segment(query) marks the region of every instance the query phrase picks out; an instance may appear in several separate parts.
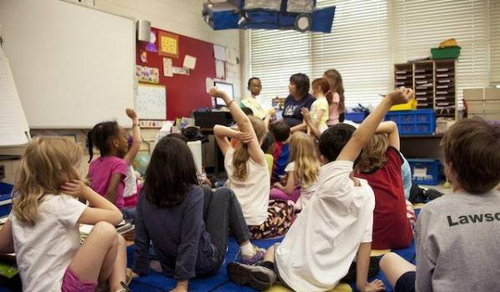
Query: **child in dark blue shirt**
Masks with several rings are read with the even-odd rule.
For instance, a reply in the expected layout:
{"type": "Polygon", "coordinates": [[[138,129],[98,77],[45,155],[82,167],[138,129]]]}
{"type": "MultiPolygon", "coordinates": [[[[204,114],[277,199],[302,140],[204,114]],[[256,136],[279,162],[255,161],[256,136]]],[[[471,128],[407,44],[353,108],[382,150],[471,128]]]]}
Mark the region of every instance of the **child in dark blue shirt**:
{"type": "Polygon", "coordinates": [[[205,189],[199,188],[193,157],[186,143],[178,138],[168,136],[160,140],[154,151],[147,171],[145,184],[136,209],[134,264],[132,271],[137,274],[145,274],[149,268],[149,249],[151,240],[164,274],[173,277],[178,281],[175,291],[187,291],[188,282],[191,278],[216,274],[223,263],[226,254],[228,233],[231,229],[239,244],[243,262],[254,264],[262,259],[264,251],[257,248],[250,243],[251,234],[244,219],[241,208],[237,199],[231,190],[223,188],[213,194],[209,188],[205,189]]]}

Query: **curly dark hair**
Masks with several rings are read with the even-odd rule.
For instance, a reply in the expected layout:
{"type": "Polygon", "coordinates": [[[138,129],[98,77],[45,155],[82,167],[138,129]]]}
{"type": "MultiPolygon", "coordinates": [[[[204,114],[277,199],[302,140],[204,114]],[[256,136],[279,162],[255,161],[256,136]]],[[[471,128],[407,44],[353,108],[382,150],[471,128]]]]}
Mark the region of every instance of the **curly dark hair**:
{"type": "Polygon", "coordinates": [[[89,151],[89,157],[90,155],[89,164],[93,157],[93,146],[98,148],[101,156],[107,155],[111,150],[111,138],[117,137],[120,133],[120,127],[116,121],[110,121],[106,122],[102,122],[97,124],[88,132],[87,137],[87,144],[89,151]]]}
{"type": "Polygon", "coordinates": [[[194,185],[198,185],[197,172],[193,156],[186,142],[179,138],[166,136],[159,141],[154,150],[152,155],[151,160],[146,172],[146,179],[144,185],[145,198],[152,204],[158,207],[163,208],[175,206],[181,203],[194,185]]]}

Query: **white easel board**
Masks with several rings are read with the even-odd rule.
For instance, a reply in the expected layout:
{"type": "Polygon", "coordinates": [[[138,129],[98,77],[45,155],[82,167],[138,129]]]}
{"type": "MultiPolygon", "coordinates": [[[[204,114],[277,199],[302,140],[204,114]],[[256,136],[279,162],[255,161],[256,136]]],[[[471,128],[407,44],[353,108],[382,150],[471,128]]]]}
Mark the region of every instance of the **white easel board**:
{"type": "Polygon", "coordinates": [[[0,20],[4,42],[3,46],[10,63],[21,102],[31,129],[90,129],[98,122],[115,119],[123,126],[131,123],[124,112],[126,108],[132,108],[134,104],[136,81],[135,77],[136,71],[135,61],[136,55],[135,23],[133,19],[112,14],[72,2],[57,0],[0,0],[0,20]]]}
{"type": "Polygon", "coordinates": [[[167,114],[166,90],[165,86],[159,85],[153,85],[139,84],[137,92],[136,103],[136,107],[137,113],[140,119],[153,120],[166,120],[167,114]]]}
{"type": "Polygon", "coordinates": [[[0,47],[0,112],[0,146],[13,146],[22,145],[28,143],[30,138],[29,133],[29,129],[27,120],[21,104],[12,73],[9,62],[1,46],[0,47]]]}

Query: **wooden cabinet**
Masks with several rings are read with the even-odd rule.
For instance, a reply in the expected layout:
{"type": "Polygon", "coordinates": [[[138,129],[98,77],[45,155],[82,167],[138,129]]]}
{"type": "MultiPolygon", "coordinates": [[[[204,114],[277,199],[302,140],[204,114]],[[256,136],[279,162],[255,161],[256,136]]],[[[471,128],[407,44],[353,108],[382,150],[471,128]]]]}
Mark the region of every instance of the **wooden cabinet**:
{"type": "Polygon", "coordinates": [[[456,95],[456,80],[455,76],[456,68],[456,64],[455,60],[428,60],[419,62],[394,64],[394,83],[396,88],[402,86],[409,87],[415,90],[415,95],[418,102],[417,109],[434,109],[437,117],[457,119],[457,109],[458,105],[456,95]]]}

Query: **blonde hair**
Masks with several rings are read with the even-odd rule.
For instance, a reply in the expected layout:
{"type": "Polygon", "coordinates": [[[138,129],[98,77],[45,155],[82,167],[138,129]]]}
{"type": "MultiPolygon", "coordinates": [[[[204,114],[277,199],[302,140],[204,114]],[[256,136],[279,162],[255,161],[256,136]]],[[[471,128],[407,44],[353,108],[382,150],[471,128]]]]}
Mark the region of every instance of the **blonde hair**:
{"type": "Polygon", "coordinates": [[[306,187],[310,186],[312,184],[318,180],[320,164],[316,154],[315,147],[314,143],[312,138],[306,134],[302,132],[297,132],[292,135],[290,142],[290,162],[295,162],[295,167],[294,174],[297,181],[298,181],[306,187]]]}
{"type": "Polygon", "coordinates": [[[61,137],[39,137],[34,139],[28,146],[21,160],[14,189],[13,210],[14,215],[21,221],[34,226],[38,215],[38,208],[42,197],[47,194],[59,194],[60,186],[71,179],[80,179],[80,174],[78,170],[78,165],[82,158],[82,149],[73,142],[61,137]]]}
{"type": "Polygon", "coordinates": [[[386,153],[389,146],[389,142],[388,138],[386,134],[375,134],[372,138],[368,144],[364,147],[361,155],[360,160],[357,166],[361,172],[369,172],[378,169],[383,168],[386,162],[387,162],[386,153]]]}
{"type": "MultiPolygon", "coordinates": [[[[247,177],[247,167],[246,163],[250,158],[248,151],[248,147],[246,144],[242,144],[240,147],[235,150],[233,157],[233,163],[234,169],[233,178],[237,180],[244,181],[247,177]]],[[[253,127],[255,133],[260,144],[267,131],[265,124],[263,121],[253,116],[249,116],[250,121],[253,127]]]]}

